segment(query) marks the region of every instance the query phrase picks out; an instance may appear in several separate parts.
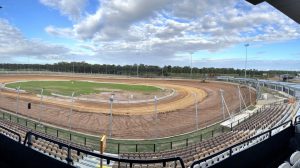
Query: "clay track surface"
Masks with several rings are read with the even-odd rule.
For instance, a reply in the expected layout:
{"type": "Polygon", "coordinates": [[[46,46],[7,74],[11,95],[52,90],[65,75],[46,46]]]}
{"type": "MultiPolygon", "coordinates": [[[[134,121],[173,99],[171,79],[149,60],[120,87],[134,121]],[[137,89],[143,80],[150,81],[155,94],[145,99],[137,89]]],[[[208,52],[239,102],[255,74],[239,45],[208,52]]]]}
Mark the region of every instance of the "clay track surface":
{"type": "MultiPolygon", "coordinates": [[[[57,76],[25,75],[0,75],[0,83],[8,82],[12,82],[20,80],[86,80],[140,84],[146,84],[162,86],[176,89],[177,94],[173,97],[159,102],[158,107],[158,120],[155,120],[154,107],[153,103],[133,105],[114,105],[113,125],[112,132],[112,137],[116,138],[137,139],[145,139],[169,136],[175,135],[195,130],[196,124],[194,98],[192,93],[196,92],[199,98],[198,109],[199,113],[198,120],[201,127],[218,121],[224,116],[221,113],[221,102],[219,88],[225,91],[224,96],[230,111],[235,112],[239,107],[238,91],[236,85],[214,82],[201,83],[194,80],[175,80],[153,79],[134,79],[102,78],[57,76]]],[[[18,107],[15,93],[10,93],[1,91],[0,106],[5,109],[12,111],[17,111],[21,114],[36,119],[55,125],[68,128],[68,118],[70,113],[70,109],[68,103],[57,101],[44,102],[43,106],[40,106],[38,99],[35,95],[22,95],[19,101],[18,107]],[[27,111],[27,103],[32,101],[32,109],[27,111]]],[[[97,135],[106,134],[108,133],[109,124],[108,105],[104,104],[95,105],[94,103],[82,102],[77,102],[71,116],[71,125],[73,130],[97,135]]],[[[242,93],[246,102],[249,103],[249,89],[241,87],[242,93]]],[[[255,97],[254,92],[251,97],[255,97]]]]}

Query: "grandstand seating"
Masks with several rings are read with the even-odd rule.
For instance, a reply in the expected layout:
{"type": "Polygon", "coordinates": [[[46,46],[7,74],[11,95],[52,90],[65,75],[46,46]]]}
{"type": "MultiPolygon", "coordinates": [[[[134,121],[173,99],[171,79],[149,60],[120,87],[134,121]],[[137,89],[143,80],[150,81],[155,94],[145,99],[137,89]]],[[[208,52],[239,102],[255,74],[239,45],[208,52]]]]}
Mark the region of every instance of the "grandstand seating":
{"type": "MultiPolygon", "coordinates": [[[[40,139],[32,138],[32,148],[49,156],[60,160],[64,162],[66,162],[66,160],[68,152],[66,148],[62,148],[58,145],[51,142],[49,142],[43,139],[40,139]]],[[[24,126],[5,120],[0,120],[0,125],[6,128],[11,128],[9,129],[13,130],[21,135],[21,141],[24,141],[27,131],[33,131],[24,126]]],[[[71,146],[79,148],[85,150],[91,151],[91,147],[84,146],[79,144],[71,143],[70,142],[50,135],[35,131],[34,132],[44,137],[48,138],[53,139],[62,143],[68,144],[71,146]]],[[[84,156],[81,152],[80,154],[76,153],[76,151],[71,151],[71,156],[73,161],[75,162],[79,162],[79,160],[84,158],[84,156]]],[[[17,140],[18,137],[10,132],[0,127],[0,133],[9,137],[15,140],[17,140]]]]}
{"type": "MultiPolygon", "coordinates": [[[[292,109],[290,104],[285,104],[283,105],[277,105],[266,107],[259,109],[259,112],[255,115],[246,120],[235,127],[233,129],[231,132],[227,132],[207,140],[190,145],[190,146],[173,150],[157,152],[151,152],[129,153],[122,153],[119,157],[130,159],[128,158],[141,159],[166,158],[171,157],[178,156],[182,158],[186,166],[189,167],[196,160],[200,160],[223,150],[233,145],[248,139],[256,135],[277,125],[277,123],[282,123],[287,120],[291,119],[289,115],[292,109]]],[[[215,158],[204,163],[199,167],[205,167],[211,165],[216,162],[216,160],[220,161],[224,159],[230,155],[227,153],[222,154],[222,155],[215,158]],[[206,164],[206,166],[203,165],[206,164]]],[[[249,147],[254,145],[267,138],[267,136],[265,135],[255,140],[250,144],[246,146],[237,146],[235,152],[241,151],[249,147]]]]}
{"type": "MultiPolygon", "coordinates": [[[[257,113],[253,115],[248,119],[240,123],[232,129],[232,131],[223,133],[207,140],[192,144],[186,147],[166,151],[152,152],[123,153],[119,155],[119,159],[130,160],[155,160],[159,159],[181,157],[186,167],[190,167],[195,161],[204,160],[200,163],[195,165],[194,167],[209,167],[227,158],[231,155],[234,155],[263,141],[269,138],[270,134],[260,134],[282,123],[291,119],[292,109],[293,111],[292,105],[288,104],[284,104],[282,105],[270,105],[259,109],[257,113]],[[234,145],[238,144],[259,134],[259,136],[246,143],[235,146],[234,145]],[[232,146],[234,146],[232,149],[232,153],[226,149],[232,146]],[[220,153],[212,158],[206,159],[210,156],[217,154],[220,153]]],[[[26,138],[26,134],[30,131],[35,133],[35,134],[45,138],[34,137],[30,138],[31,148],[63,162],[68,163],[68,154],[70,155],[74,166],[81,167],[94,167],[100,162],[99,158],[90,156],[78,151],[69,148],[70,152],[68,153],[68,147],[62,146],[46,139],[53,139],[58,142],[87,151],[93,151],[89,147],[63,140],[59,138],[36,131],[33,131],[26,127],[6,120],[0,120],[0,133],[17,141],[24,141],[26,138]],[[3,128],[8,128],[20,134],[21,139],[17,136],[3,128]]],[[[136,168],[150,167],[174,167],[180,164],[177,160],[173,162],[169,162],[164,165],[160,163],[152,164],[135,164],[123,162],[115,162],[114,167],[128,167],[132,166],[136,168]]],[[[275,134],[288,125],[284,125],[273,130],[271,134],[275,134]]],[[[288,164],[295,164],[295,162],[291,162],[288,164]]],[[[286,165],[288,163],[282,163],[286,165]]]]}

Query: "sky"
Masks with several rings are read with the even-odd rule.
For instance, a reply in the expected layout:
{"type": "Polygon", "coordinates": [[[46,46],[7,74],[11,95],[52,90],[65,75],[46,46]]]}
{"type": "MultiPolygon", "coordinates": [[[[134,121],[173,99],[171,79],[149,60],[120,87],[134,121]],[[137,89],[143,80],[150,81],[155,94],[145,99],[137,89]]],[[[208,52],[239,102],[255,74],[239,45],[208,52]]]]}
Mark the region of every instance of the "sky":
{"type": "Polygon", "coordinates": [[[162,66],[167,65],[186,66],[201,67],[234,68],[244,69],[247,52],[247,68],[263,70],[300,70],[300,25],[289,18],[267,3],[262,3],[255,6],[243,0],[101,0],[0,0],[0,27],[0,63],[53,63],[61,61],[84,61],[89,63],[106,64],[146,64],[162,66]],[[245,44],[249,44],[246,52],[245,44]]]}

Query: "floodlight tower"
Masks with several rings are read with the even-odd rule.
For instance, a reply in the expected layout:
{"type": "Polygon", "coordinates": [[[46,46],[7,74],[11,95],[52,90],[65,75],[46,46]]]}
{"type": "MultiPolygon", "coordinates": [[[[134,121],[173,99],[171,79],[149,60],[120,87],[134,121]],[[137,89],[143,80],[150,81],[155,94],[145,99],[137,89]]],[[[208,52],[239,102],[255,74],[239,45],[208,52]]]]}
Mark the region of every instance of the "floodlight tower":
{"type": "Polygon", "coordinates": [[[247,56],[248,58],[248,53],[247,49],[250,45],[248,43],[244,45],[245,47],[245,79],[247,76],[247,60],[248,62],[247,58],[248,60],[247,56]]]}

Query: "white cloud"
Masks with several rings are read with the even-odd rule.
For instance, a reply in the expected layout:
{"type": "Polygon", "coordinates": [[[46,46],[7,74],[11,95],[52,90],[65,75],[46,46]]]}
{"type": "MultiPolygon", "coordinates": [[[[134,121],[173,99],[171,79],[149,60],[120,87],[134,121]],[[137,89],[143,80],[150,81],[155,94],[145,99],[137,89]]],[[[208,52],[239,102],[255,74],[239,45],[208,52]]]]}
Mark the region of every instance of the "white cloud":
{"type": "Polygon", "coordinates": [[[82,15],[82,13],[86,5],[86,0],[40,0],[41,3],[52,8],[59,10],[61,14],[69,17],[69,19],[74,21],[80,19],[82,15]]]}
{"type": "Polygon", "coordinates": [[[40,40],[34,39],[29,39],[23,36],[20,30],[10,24],[7,20],[1,19],[0,20],[0,54],[2,57],[15,56],[13,57],[24,56],[35,56],[40,58],[38,59],[41,59],[47,57],[52,57],[56,55],[60,55],[65,54],[69,52],[69,49],[66,48],[62,46],[48,43],[40,40]]]}
{"type": "Polygon", "coordinates": [[[242,0],[150,0],[100,0],[95,12],[84,11],[86,0],[40,0],[43,4],[60,11],[63,15],[68,16],[72,21],[73,26],[65,27],[58,27],[54,24],[50,25],[45,28],[46,32],[52,35],[73,39],[77,45],[77,51],[71,51],[79,55],[88,52],[89,58],[93,57],[96,59],[111,63],[124,64],[140,63],[157,64],[162,64],[162,62],[178,63],[185,65],[184,58],[180,63],[177,55],[204,50],[211,52],[219,51],[245,42],[250,43],[262,42],[267,43],[274,42],[278,42],[300,38],[300,26],[266,3],[254,6],[242,0]]]}

